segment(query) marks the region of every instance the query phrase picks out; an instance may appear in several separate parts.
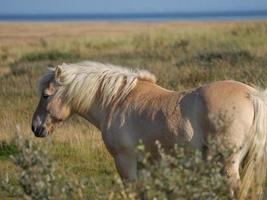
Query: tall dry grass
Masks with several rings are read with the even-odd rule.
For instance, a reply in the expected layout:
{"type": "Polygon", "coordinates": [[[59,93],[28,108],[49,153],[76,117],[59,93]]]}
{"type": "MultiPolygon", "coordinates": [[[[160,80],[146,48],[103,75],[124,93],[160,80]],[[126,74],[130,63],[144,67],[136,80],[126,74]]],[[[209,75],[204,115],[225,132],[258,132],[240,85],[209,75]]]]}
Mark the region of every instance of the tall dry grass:
{"type": "MultiPolygon", "coordinates": [[[[97,185],[104,188],[112,185],[112,177],[116,173],[112,159],[107,152],[103,144],[100,133],[86,121],[76,116],[60,126],[50,138],[40,139],[34,138],[30,130],[31,118],[38,100],[35,87],[38,79],[47,67],[55,66],[64,62],[76,62],[82,60],[91,60],[147,69],[154,73],[158,79],[158,84],[169,89],[178,90],[194,87],[217,80],[233,79],[262,87],[267,86],[267,22],[201,23],[114,23],[42,24],[0,24],[0,138],[0,178],[6,177],[6,173],[11,174],[11,179],[16,186],[15,175],[16,169],[9,159],[9,155],[16,152],[9,142],[18,124],[24,137],[32,138],[35,144],[45,144],[56,159],[61,169],[67,169],[78,177],[92,177],[97,185]]],[[[97,195],[95,189],[87,188],[87,197],[92,198],[97,195]]],[[[0,190],[0,196],[7,195],[0,190]]]]}

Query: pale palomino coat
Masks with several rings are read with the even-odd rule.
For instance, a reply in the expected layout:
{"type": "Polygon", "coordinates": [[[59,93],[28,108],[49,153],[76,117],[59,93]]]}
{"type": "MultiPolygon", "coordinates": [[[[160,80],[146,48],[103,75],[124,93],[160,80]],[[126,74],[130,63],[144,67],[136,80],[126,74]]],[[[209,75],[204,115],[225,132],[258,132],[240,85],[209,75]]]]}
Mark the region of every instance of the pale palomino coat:
{"type": "Polygon", "coordinates": [[[123,180],[131,180],[137,178],[137,163],[135,147],[141,139],[147,150],[156,153],[155,141],[158,140],[165,149],[173,148],[174,144],[187,143],[200,150],[208,149],[207,137],[211,136],[217,139],[224,138],[226,146],[233,152],[225,164],[225,170],[229,178],[229,182],[232,193],[239,194],[239,199],[244,199],[251,187],[256,195],[261,193],[261,186],[265,181],[267,162],[266,156],[267,150],[267,92],[261,92],[245,84],[234,81],[220,81],[183,92],[169,91],[157,85],[154,75],[146,71],[140,70],[131,70],[112,65],[93,62],[85,62],[74,64],[64,64],[48,71],[40,80],[39,89],[41,96],[39,104],[33,116],[32,129],[36,136],[41,137],[47,136],[53,129],[54,124],[68,118],[71,114],[76,113],[88,120],[101,131],[103,140],[108,150],[113,157],[118,171],[123,180]],[[241,164],[245,167],[244,177],[240,178],[239,171],[241,164]]]}

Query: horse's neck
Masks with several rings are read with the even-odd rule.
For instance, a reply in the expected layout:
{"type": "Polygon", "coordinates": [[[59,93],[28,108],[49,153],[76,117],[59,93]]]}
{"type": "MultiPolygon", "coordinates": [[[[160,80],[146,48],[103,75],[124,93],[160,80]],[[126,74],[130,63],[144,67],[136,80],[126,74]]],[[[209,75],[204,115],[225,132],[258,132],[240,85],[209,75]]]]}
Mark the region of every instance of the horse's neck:
{"type": "MultiPolygon", "coordinates": [[[[142,113],[141,112],[151,113],[152,116],[157,112],[163,113],[165,117],[169,117],[173,118],[173,116],[179,117],[178,114],[177,107],[179,103],[180,98],[182,97],[182,93],[175,92],[173,91],[167,90],[153,83],[146,81],[138,81],[138,83],[134,89],[130,93],[123,103],[118,108],[117,106],[116,111],[121,110],[121,112],[125,112],[124,108],[130,109],[129,113],[134,112],[142,113]],[[135,111],[131,109],[136,109],[135,111]]],[[[77,113],[86,119],[100,130],[105,129],[108,123],[109,118],[114,116],[110,116],[109,109],[107,108],[100,108],[99,102],[94,102],[87,111],[83,112],[79,112],[77,113]]]]}
{"type": "Polygon", "coordinates": [[[129,116],[134,116],[132,119],[136,128],[137,126],[141,134],[143,130],[150,131],[154,134],[155,133],[165,134],[170,135],[178,135],[181,116],[180,104],[179,103],[183,95],[183,93],[176,92],[167,90],[155,84],[150,83],[146,82],[139,82],[138,84],[127,99],[129,107],[127,111],[128,120],[132,118],[129,116]]]}
{"type": "Polygon", "coordinates": [[[158,85],[157,84],[145,81],[139,81],[136,87],[133,92],[133,95],[137,97],[137,98],[141,98],[145,100],[143,101],[147,101],[158,102],[155,104],[163,104],[169,101],[173,101],[175,98],[179,98],[180,93],[163,88],[158,85]]]}
{"type": "Polygon", "coordinates": [[[180,93],[168,90],[157,85],[153,83],[143,81],[139,81],[139,82],[136,87],[131,94],[129,98],[128,97],[129,103],[127,103],[134,106],[130,106],[136,108],[140,114],[143,111],[147,113],[152,113],[153,116],[156,112],[160,112],[162,113],[166,116],[176,111],[179,101],[182,95],[182,93],[180,93]]]}
{"type": "Polygon", "coordinates": [[[106,111],[105,113],[104,109],[100,109],[98,105],[95,103],[93,103],[87,111],[78,111],[77,114],[81,116],[87,120],[97,128],[100,130],[102,129],[104,122],[104,121],[106,118],[106,111]]]}

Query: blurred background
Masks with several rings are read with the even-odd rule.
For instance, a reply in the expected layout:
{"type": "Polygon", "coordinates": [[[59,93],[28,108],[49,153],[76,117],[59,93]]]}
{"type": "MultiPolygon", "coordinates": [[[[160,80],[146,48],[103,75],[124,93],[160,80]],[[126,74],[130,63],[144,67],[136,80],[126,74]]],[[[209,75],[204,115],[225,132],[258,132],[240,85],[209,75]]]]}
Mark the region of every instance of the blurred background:
{"type": "MultiPolygon", "coordinates": [[[[54,67],[64,62],[68,63],[89,60],[135,68],[147,69],[156,75],[159,85],[166,88],[177,91],[199,86],[213,81],[231,79],[260,87],[267,87],[267,0],[261,0],[150,0],[77,0],[73,1],[69,0],[0,0],[0,180],[8,180],[13,189],[20,188],[21,168],[9,158],[20,153],[13,140],[19,126],[19,134],[46,150],[57,164],[57,172],[67,172],[78,179],[88,177],[93,180],[93,184],[88,182],[84,195],[84,199],[96,199],[101,191],[107,191],[114,183],[113,177],[117,175],[113,162],[102,141],[99,131],[76,115],[56,129],[54,134],[45,139],[35,138],[31,132],[31,118],[38,101],[36,86],[38,80],[48,67],[54,67]]],[[[0,186],[0,199],[24,199],[25,194],[15,193],[0,186]]]]}

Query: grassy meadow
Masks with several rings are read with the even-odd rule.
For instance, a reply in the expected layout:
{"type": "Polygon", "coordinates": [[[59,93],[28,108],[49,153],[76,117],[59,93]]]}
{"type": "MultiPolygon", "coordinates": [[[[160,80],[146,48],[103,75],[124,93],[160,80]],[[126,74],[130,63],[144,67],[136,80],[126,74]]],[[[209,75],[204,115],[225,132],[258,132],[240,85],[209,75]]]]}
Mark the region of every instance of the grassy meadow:
{"type": "MultiPolygon", "coordinates": [[[[33,142],[48,150],[56,162],[60,171],[66,171],[73,176],[80,178],[89,177],[99,189],[111,187],[116,173],[112,159],[106,150],[102,141],[100,133],[86,121],[76,116],[64,123],[48,138],[42,139],[34,137],[30,130],[31,124],[31,118],[38,101],[36,93],[36,84],[39,78],[48,67],[52,67],[64,62],[68,63],[89,60],[115,64],[135,68],[144,68],[154,73],[158,80],[158,84],[166,88],[174,90],[181,90],[197,86],[214,81],[232,79],[263,88],[267,86],[267,21],[252,21],[248,22],[197,22],[177,23],[173,22],[159,23],[35,23],[0,23],[0,180],[9,177],[14,186],[18,184],[15,178],[17,171],[15,166],[10,160],[10,154],[16,154],[16,149],[11,142],[18,128],[23,137],[32,138],[33,142]]],[[[86,199],[94,199],[97,195],[97,191],[91,187],[86,187],[86,199]]],[[[13,197],[4,191],[0,189],[0,199],[22,199],[22,197],[13,197]]]]}

